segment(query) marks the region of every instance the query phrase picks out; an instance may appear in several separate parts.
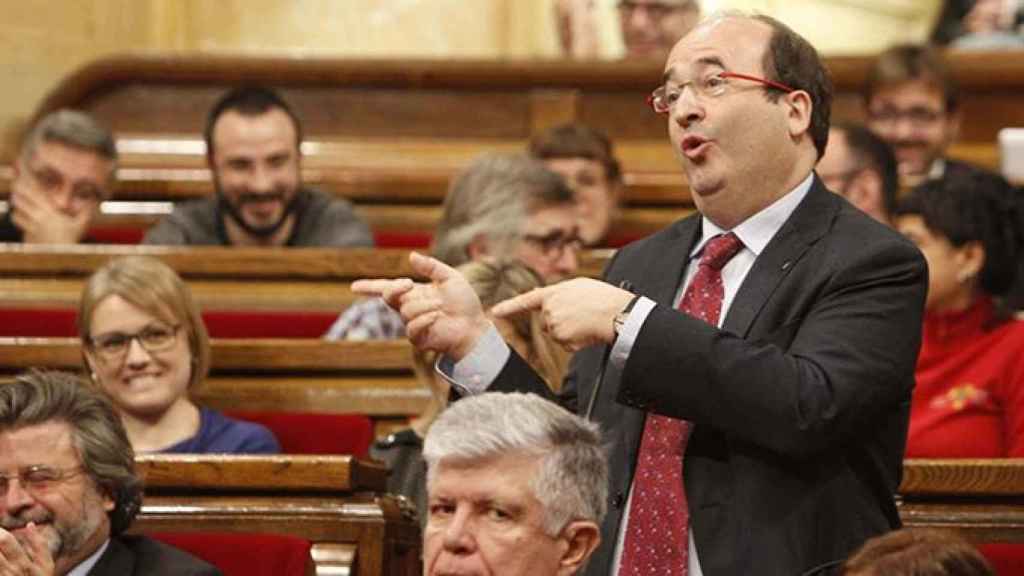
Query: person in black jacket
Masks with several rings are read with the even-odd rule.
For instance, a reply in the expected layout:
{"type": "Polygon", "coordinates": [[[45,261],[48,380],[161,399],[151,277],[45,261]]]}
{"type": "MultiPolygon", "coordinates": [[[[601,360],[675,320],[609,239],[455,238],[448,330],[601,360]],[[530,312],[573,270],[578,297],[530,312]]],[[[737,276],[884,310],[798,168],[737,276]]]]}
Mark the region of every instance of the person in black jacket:
{"type": "Polygon", "coordinates": [[[141,482],[134,469],[134,454],[119,418],[106,398],[69,373],[34,371],[17,377],[14,382],[0,386],[0,493],[4,494],[0,521],[0,573],[62,576],[72,573],[93,576],[179,576],[213,576],[221,574],[216,568],[187,554],[143,536],[123,535],[140,509],[142,494],[141,482]]]}
{"type": "MultiPolygon", "coordinates": [[[[812,172],[827,143],[832,88],[815,48],[783,24],[765,16],[724,15],[705,21],[679,42],[668,57],[661,86],[650,97],[655,112],[666,114],[670,142],[686,174],[698,212],[616,253],[602,280],[576,279],[548,286],[494,306],[490,314],[502,317],[538,308],[552,337],[577,352],[557,400],[600,423],[610,442],[609,512],[602,524],[602,541],[584,574],[794,575],[833,570],[862,542],[901,524],[893,498],[899,483],[927,281],[925,259],[911,243],[828,190],[812,172]],[[647,431],[673,422],[689,427],[682,436],[647,431]],[[728,263],[717,259],[730,245],[734,251],[728,263]],[[647,491],[653,480],[665,490],[647,491]]],[[[431,283],[379,280],[354,283],[353,291],[381,295],[401,311],[413,344],[445,353],[437,367],[452,378],[459,394],[515,390],[556,397],[499,337],[462,277],[440,262],[416,255],[412,266],[431,283]]]]}

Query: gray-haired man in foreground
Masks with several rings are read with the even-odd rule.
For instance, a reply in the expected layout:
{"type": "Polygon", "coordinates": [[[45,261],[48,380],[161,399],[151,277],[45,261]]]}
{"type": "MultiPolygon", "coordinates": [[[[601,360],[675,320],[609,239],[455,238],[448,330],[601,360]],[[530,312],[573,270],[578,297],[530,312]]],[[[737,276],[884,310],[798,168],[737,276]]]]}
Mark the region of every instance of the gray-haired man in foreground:
{"type": "Polygon", "coordinates": [[[424,573],[429,575],[482,573],[506,576],[567,576],[579,572],[599,543],[607,493],[607,463],[597,426],[536,395],[517,393],[489,393],[460,400],[446,410],[432,426],[425,440],[424,453],[428,471],[428,519],[424,534],[424,573]]]}

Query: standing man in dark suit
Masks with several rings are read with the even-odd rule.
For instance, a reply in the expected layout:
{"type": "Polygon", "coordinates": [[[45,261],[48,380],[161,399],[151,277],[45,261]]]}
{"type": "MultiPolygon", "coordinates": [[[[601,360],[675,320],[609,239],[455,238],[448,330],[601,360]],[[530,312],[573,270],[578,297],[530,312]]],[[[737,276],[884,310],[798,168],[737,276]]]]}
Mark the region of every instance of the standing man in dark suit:
{"type": "MultiPolygon", "coordinates": [[[[899,480],[926,287],[926,268],[920,253],[900,236],[829,192],[811,172],[826,146],[832,88],[816,51],[801,37],[770,17],[729,15],[705,21],[676,45],[665,64],[664,84],[651,95],[655,110],[668,115],[669,138],[686,173],[699,213],[620,251],[609,265],[603,281],[576,279],[543,288],[495,306],[490,312],[500,316],[531,308],[542,308],[550,334],[578,352],[561,401],[601,423],[611,444],[609,513],[602,526],[602,542],[585,574],[792,575],[829,572],[866,539],[900,525],[893,499],[899,480]]],[[[411,261],[430,284],[401,280],[359,282],[356,291],[381,294],[403,314],[412,343],[446,354],[438,366],[464,392],[517,389],[544,393],[542,382],[503,344],[465,282],[448,267],[417,254],[411,261]]]]}
{"type": "Polygon", "coordinates": [[[219,576],[220,570],[181,551],[148,538],[122,534],[132,522],[141,505],[142,489],[134,468],[134,454],[122,424],[108,400],[70,374],[57,372],[30,372],[0,387],[0,574],[48,576],[219,576]]]}

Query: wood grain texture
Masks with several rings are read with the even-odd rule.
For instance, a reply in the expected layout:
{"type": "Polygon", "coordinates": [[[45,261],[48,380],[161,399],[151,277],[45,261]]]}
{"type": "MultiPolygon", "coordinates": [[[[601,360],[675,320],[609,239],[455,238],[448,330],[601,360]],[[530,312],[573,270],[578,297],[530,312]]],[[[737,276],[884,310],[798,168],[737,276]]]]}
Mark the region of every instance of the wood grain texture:
{"type": "Polygon", "coordinates": [[[1024,498],[1024,459],[950,459],[942,460],[920,459],[911,459],[904,462],[903,475],[900,492],[906,498],[920,498],[934,496],[1011,496],[1024,498]]]}
{"type": "Polygon", "coordinates": [[[148,494],[171,494],[183,489],[222,492],[270,491],[293,492],[318,492],[343,494],[364,491],[384,491],[386,484],[386,468],[375,461],[362,461],[349,456],[184,454],[168,455],[139,455],[136,459],[137,470],[144,480],[148,494]]]}
{"type": "Polygon", "coordinates": [[[386,470],[378,463],[356,460],[349,457],[186,455],[162,455],[137,457],[137,466],[146,479],[146,494],[142,509],[130,531],[140,533],[163,531],[230,531],[278,533],[304,538],[313,544],[312,556],[319,574],[337,574],[338,569],[351,569],[360,576],[392,575],[413,576],[420,572],[420,536],[414,508],[406,501],[383,493],[386,470]]]}
{"type": "MultiPolygon", "coordinates": [[[[338,283],[363,278],[393,278],[411,276],[413,272],[408,261],[409,251],[400,249],[360,248],[262,248],[201,246],[189,247],[152,246],[0,244],[0,278],[85,278],[112,258],[135,255],[144,255],[160,258],[186,280],[221,279],[240,282],[247,279],[293,281],[306,280],[338,283]]],[[[606,249],[581,252],[580,260],[584,275],[598,275],[613,253],[606,249]]]]}

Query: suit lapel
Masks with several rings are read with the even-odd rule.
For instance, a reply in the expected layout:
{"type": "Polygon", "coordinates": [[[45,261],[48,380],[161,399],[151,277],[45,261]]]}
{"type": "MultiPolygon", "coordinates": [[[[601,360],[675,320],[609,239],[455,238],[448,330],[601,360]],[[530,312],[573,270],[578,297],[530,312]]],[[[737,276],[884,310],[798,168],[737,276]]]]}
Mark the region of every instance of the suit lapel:
{"type": "Polygon", "coordinates": [[[673,306],[676,294],[683,279],[691,250],[700,237],[700,217],[696,215],[676,224],[676,229],[659,244],[651,247],[650,258],[645,260],[643,269],[632,269],[630,273],[635,277],[634,283],[637,291],[663,305],[673,306]]]}
{"type": "Polygon", "coordinates": [[[831,226],[838,204],[832,193],[827,191],[816,176],[811,189],[759,256],[740,287],[723,323],[723,330],[745,337],[754,321],[780,282],[793,268],[808,248],[825,234],[831,226]]]}

